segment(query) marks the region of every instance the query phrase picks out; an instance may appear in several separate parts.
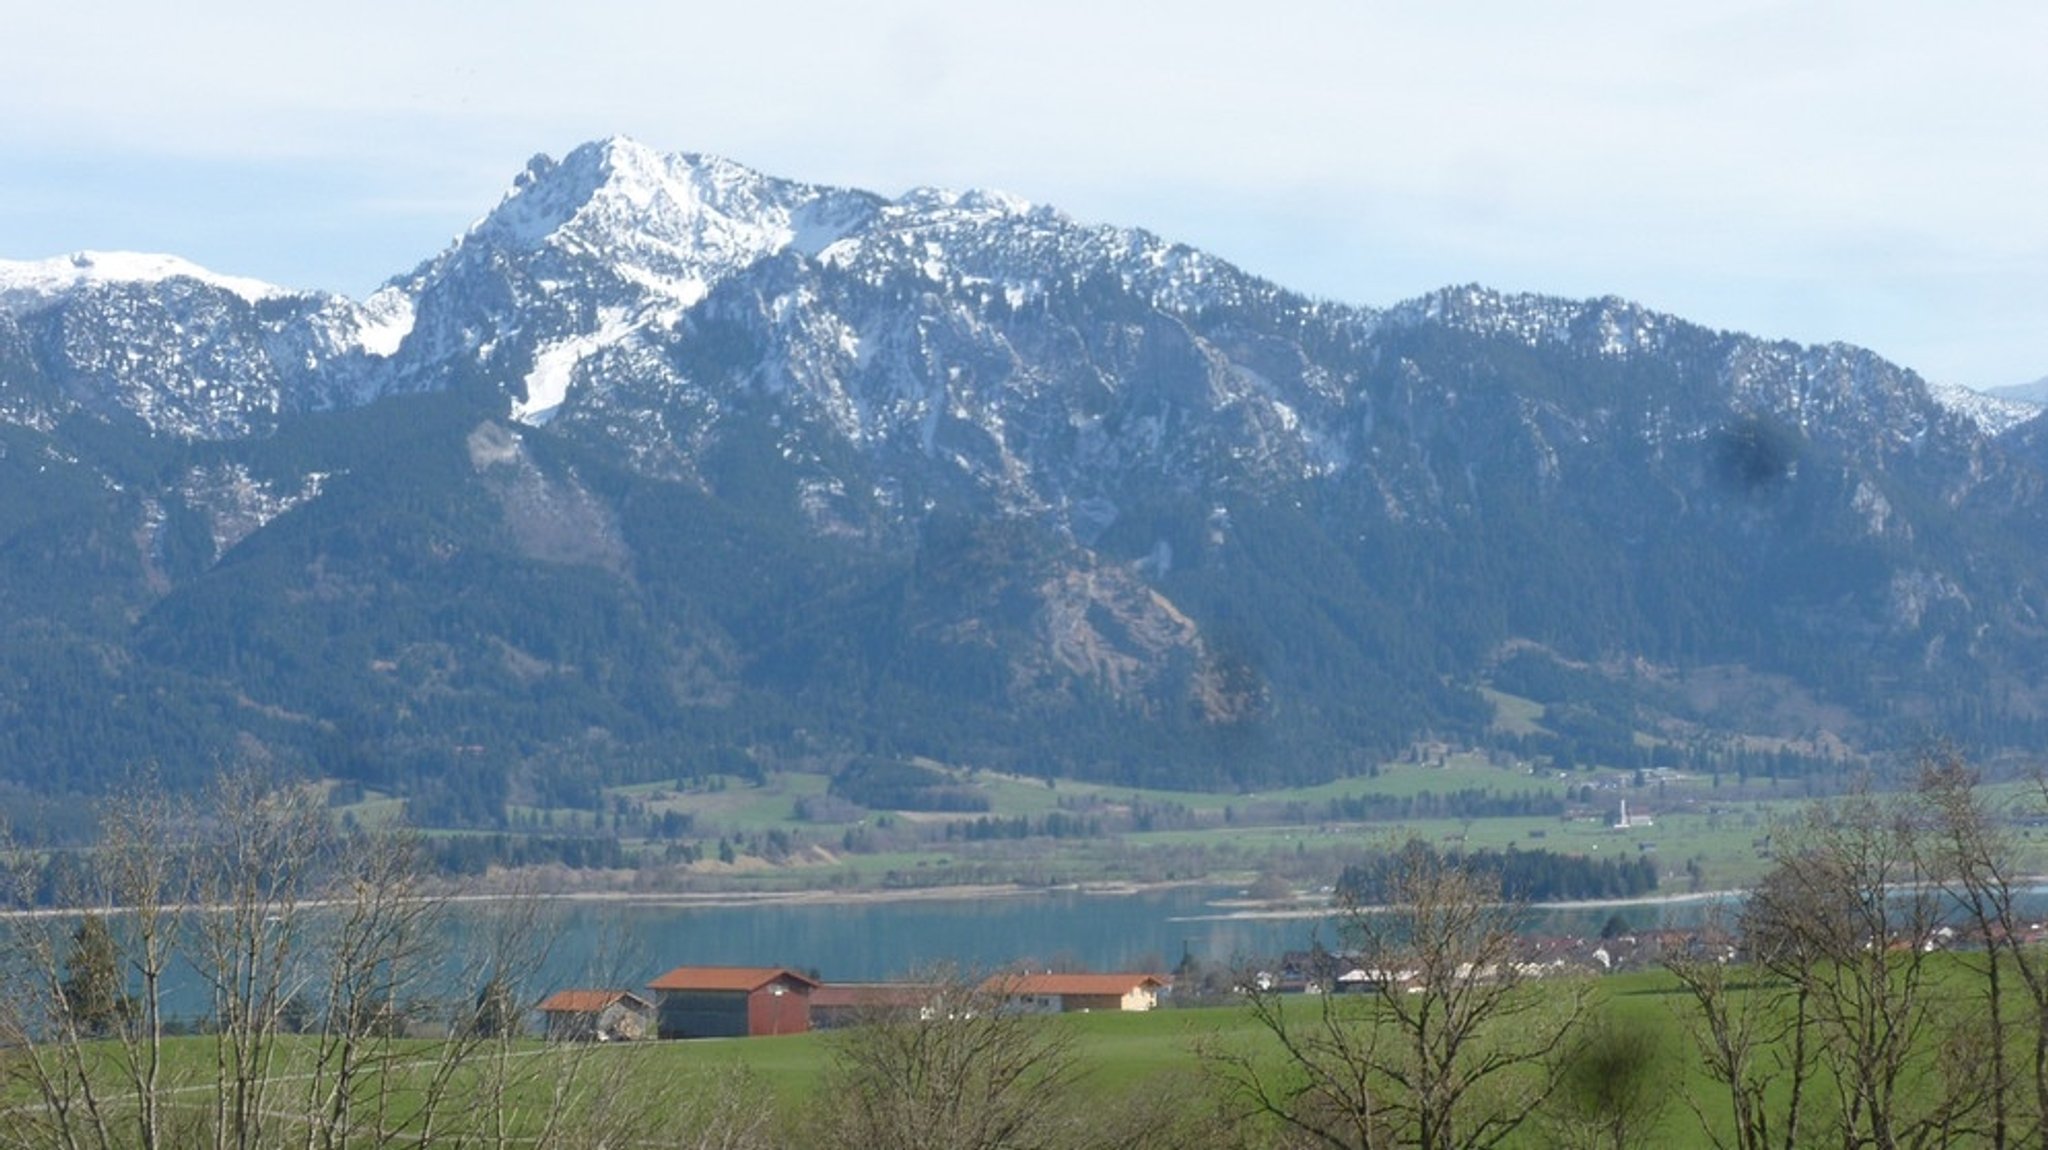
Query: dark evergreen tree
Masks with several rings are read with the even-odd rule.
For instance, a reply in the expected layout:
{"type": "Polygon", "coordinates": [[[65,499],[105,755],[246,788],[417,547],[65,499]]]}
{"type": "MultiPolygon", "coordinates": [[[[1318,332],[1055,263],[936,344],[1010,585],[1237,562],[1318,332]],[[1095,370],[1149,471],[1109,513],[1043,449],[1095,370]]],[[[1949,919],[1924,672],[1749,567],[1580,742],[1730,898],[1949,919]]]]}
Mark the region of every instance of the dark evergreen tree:
{"type": "Polygon", "coordinates": [[[129,1014],[130,1000],[124,988],[118,945],[104,916],[94,913],[83,916],[71,937],[71,943],[63,962],[62,992],[67,1020],[81,1032],[92,1037],[105,1037],[114,1033],[129,1014]]]}

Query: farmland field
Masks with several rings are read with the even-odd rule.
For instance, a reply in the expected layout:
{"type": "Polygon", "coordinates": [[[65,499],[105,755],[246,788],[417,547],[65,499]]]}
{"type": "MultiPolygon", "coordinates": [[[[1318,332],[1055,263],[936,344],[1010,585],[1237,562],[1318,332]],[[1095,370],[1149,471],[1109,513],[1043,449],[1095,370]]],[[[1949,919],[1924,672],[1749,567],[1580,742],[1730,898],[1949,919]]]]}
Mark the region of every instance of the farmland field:
{"type": "MultiPolygon", "coordinates": [[[[1383,765],[1375,774],[1296,788],[1237,793],[1177,792],[926,767],[979,809],[938,811],[870,809],[836,798],[825,774],[773,771],[753,780],[730,775],[607,790],[604,813],[520,808],[521,833],[616,836],[640,890],[788,891],[1014,884],[1039,887],[1079,883],[1209,880],[1246,883],[1264,874],[1313,891],[1365,853],[1414,837],[1451,846],[1549,851],[1595,857],[1654,855],[1666,893],[1742,888],[1764,871],[1772,825],[1798,810],[1807,795],[1792,784],[1739,786],[1671,772],[1557,771],[1450,752],[1434,758],[1383,765]],[[1613,825],[1622,802],[1646,824],[1619,831],[1613,825]],[[1457,815],[1460,804],[1485,810],[1479,817],[1457,815]]],[[[364,815],[388,813],[373,797],[364,815]]],[[[618,881],[590,875],[583,886],[618,881]]]]}
{"type": "MultiPolygon", "coordinates": [[[[537,1121],[556,1092],[601,1091],[612,1099],[700,1097],[741,1083],[772,1108],[783,1145],[806,1145],[805,1129],[817,1120],[822,1088],[842,1038],[842,1032],[771,1038],[628,1043],[583,1047],[550,1047],[529,1039],[514,1040],[464,1072],[460,1081],[494,1095],[511,1121],[505,1131],[515,1146],[534,1136],[520,1123],[537,1121]]],[[[1285,1063],[1272,1039],[1240,1005],[1159,1009],[1145,1014],[1104,1013],[1057,1016],[1027,1023],[1068,1043],[1078,1071],[1071,1088],[1078,1114],[1107,1114],[1139,1097],[1159,1094],[1224,1102],[1227,1093],[1206,1067],[1201,1050],[1249,1052],[1271,1073],[1285,1073],[1285,1063]]],[[[1687,1099],[1716,1122],[1726,1102],[1690,1050],[1683,993],[1669,974],[1655,971],[1599,979],[1592,987],[1588,1013],[1652,1038],[1650,1060],[1664,1086],[1664,1103],[1639,1144],[1686,1150],[1715,1144],[1687,1099]]],[[[165,1100],[171,1109],[201,1115],[208,1103],[215,1047],[207,1037],[168,1041],[165,1100]]],[[[413,1041],[394,1048],[398,1066],[392,1113],[405,1114],[416,1108],[438,1048],[413,1041]]],[[[303,1039],[283,1038],[273,1074],[272,1098],[287,1099],[309,1069],[310,1049],[303,1039]]],[[[1502,1144],[1507,1147],[1545,1147],[1555,1138],[1538,1115],[1502,1144]]],[[[659,1137],[682,1137],[687,1116],[669,1115],[651,1131],[659,1137]]],[[[1307,1015],[1322,1008],[1312,995],[1288,999],[1285,1009],[1307,1015]]],[[[1564,984],[1537,982],[1525,988],[1530,995],[1563,995],[1564,984]]],[[[1345,1006],[1361,1018],[1373,1008],[1363,999],[1345,1006]]],[[[9,1100],[33,1108],[33,1101],[17,1092],[9,1100]]]]}

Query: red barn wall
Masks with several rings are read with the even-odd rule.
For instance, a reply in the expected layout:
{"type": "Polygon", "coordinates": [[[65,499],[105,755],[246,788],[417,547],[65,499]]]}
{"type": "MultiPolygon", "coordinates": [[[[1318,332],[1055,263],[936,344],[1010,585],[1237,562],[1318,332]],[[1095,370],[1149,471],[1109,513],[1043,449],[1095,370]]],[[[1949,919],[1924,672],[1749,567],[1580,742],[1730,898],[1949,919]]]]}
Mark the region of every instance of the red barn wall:
{"type": "Polygon", "coordinates": [[[806,988],[779,981],[753,991],[748,997],[748,1031],[753,1037],[802,1033],[809,1031],[809,1006],[806,988]]]}

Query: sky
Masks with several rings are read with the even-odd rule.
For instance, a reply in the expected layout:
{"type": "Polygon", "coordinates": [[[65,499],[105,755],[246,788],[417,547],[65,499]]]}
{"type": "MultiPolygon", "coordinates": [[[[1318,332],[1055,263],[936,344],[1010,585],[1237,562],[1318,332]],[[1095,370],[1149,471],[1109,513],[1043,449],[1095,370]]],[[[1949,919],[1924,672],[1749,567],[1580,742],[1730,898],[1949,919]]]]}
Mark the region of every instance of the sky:
{"type": "Polygon", "coordinates": [[[1994,388],[2048,376],[2048,24],[2048,5],[2029,3],[1722,3],[1242,0],[985,2],[376,0],[302,6],[267,0],[71,0],[12,13],[0,57],[0,258],[39,259],[84,249],[172,252],[219,272],[360,296],[433,255],[495,203],[530,156],[624,134],[661,150],[717,153],[777,176],[897,194],[916,186],[1000,188],[1089,222],[1142,226],[1324,299],[1382,307],[1454,283],[1577,297],[1616,295],[1711,326],[1806,343],[1859,343],[1936,381],[1994,388]]]}

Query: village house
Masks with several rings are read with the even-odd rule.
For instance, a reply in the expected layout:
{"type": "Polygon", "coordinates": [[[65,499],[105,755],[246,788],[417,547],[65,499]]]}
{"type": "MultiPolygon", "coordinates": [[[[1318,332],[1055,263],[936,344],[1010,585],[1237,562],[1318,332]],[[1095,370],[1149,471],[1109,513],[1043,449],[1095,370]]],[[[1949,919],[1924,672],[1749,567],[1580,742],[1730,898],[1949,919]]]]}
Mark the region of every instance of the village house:
{"type": "Polygon", "coordinates": [[[1413,969],[1390,969],[1354,967],[1338,975],[1334,981],[1332,992],[1350,994],[1377,993],[1392,987],[1419,989],[1420,972],[1413,969]]]}
{"type": "Polygon", "coordinates": [[[1157,1007],[1159,994],[1170,985],[1159,975],[1130,973],[1026,973],[995,975],[983,983],[983,990],[1002,999],[1008,1009],[1039,1013],[1102,1011],[1146,1011],[1157,1007]]]}
{"type": "Polygon", "coordinates": [[[810,995],[819,987],[818,981],[784,968],[740,967],[686,967],[674,968],[648,985],[656,993],[659,1036],[664,1039],[784,1035],[807,1032],[810,1024],[810,995]]]}
{"type": "Polygon", "coordinates": [[[1611,825],[1612,829],[1623,832],[1633,829],[1655,827],[1654,817],[1646,813],[1629,814],[1627,799],[1621,799],[1619,805],[1618,814],[1611,825]]]}
{"type": "Polygon", "coordinates": [[[571,989],[557,992],[539,1005],[544,1020],[546,1038],[551,1041],[625,1041],[643,1039],[653,1034],[655,1004],[629,990],[571,989]]]}
{"type": "Polygon", "coordinates": [[[879,983],[833,983],[819,985],[811,991],[809,998],[810,1024],[813,1029],[821,1030],[841,1028],[880,1018],[913,1017],[928,1021],[933,1012],[932,1000],[939,990],[929,985],[905,982],[883,982],[879,983]]]}

